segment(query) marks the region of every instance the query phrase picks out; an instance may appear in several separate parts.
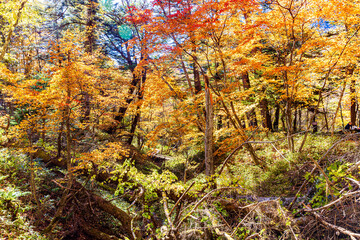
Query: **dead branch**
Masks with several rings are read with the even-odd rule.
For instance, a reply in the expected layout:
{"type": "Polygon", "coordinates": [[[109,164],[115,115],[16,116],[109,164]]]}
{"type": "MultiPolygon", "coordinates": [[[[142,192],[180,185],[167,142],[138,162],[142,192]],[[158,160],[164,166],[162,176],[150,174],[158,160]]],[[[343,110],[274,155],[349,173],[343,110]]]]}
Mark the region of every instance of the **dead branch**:
{"type": "Polygon", "coordinates": [[[191,183],[191,184],[185,191],[177,201],[171,210],[169,214],[171,217],[171,215],[175,208],[181,201],[183,198],[192,187],[195,183],[195,181],[191,183]]]}
{"type": "Polygon", "coordinates": [[[342,227],[334,225],[330,223],[329,223],[322,218],[318,213],[314,212],[311,213],[320,221],[320,222],[326,226],[331,228],[344,234],[350,236],[351,239],[353,240],[360,239],[360,234],[352,232],[342,227]]]}
{"type": "Polygon", "coordinates": [[[347,193],[343,195],[343,196],[336,200],[322,207],[317,208],[313,209],[308,208],[304,209],[304,211],[309,212],[322,211],[320,210],[326,209],[338,203],[343,201],[345,199],[351,196],[355,195],[360,194],[360,191],[355,191],[357,192],[347,193]]]}
{"type": "Polygon", "coordinates": [[[175,229],[178,230],[186,219],[200,206],[200,204],[212,194],[215,192],[223,190],[235,189],[231,187],[225,187],[223,188],[215,189],[209,192],[196,203],[195,202],[195,206],[180,220],[175,229]]]}
{"type": "Polygon", "coordinates": [[[93,227],[92,227],[86,223],[81,223],[82,231],[83,229],[85,233],[89,235],[95,239],[102,240],[120,240],[116,236],[110,235],[99,230],[93,227]]]}
{"type": "Polygon", "coordinates": [[[222,231],[217,227],[216,227],[218,224],[215,218],[210,212],[207,208],[205,211],[204,209],[204,212],[209,218],[214,229],[215,229],[215,233],[219,236],[223,236],[225,239],[230,240],[234,240],[231,235],[230,235],[227,233],[222,231]]]}
{"type": "MultiPolygon", "coordinates": [[[[356,136],[360,135],[360,133],[355,133],[350,135],[349,135],[339,140],[332,145],[321,157],[317,162],[319,164],[321,163],[330,152],[332,150],[339,144],[342,142],[347,140],[355,136],[356,136]]],[[[289,207],[289,210],[291,210],[299,195],[304,188],[308,182],[308,180],[305,180],[301,186],[296,194],[294,199],[291,203],[289,207]]],[[[316,165],[312,170],[309,175],[313,175],[317,167],[316,165]]]]}

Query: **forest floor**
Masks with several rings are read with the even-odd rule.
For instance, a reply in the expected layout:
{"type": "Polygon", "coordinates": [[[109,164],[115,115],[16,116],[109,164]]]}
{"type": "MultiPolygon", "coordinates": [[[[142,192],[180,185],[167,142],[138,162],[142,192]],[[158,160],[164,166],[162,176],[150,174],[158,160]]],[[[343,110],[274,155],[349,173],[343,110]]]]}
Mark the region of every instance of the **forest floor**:
{"type": "MultiPolygon", "coordinates": [[[[359,232],[360,210],[356,199],[350,196],[358,196],[359,163],[360,159],[359,142],[357,138],[339,141],[343,136],[333,137],[316,134],[310,135],[302,153],[287,153],[286,142],[254,145],[257,153],[267,164],[265,170],[252,164],[250,157],[245,150],[240,150],[232,160],[225,165],[224,172],[216,180],[217,186],[240,186],[244,190],[242,194],[234,193],[224,196],[220,196],[217,200],[223,204],[224,222],[231,223],[238,223],[238,216],[231,216],[234,207],[259,206],[255,211],[248,211],[243,219],[247,218],[237,239],[247,239],[253,232],[258,240],[271,236],[275,239],[348,239],[359,232]],[[318,208],[324,208],[317,211],[312,210],[318,208]]],[[[18,150],[5,148],[0,150],[0,239],[94,239],[85,231],[81,230],[84,219],[111,235],[118,230],[119,221],[108,214],[90,208],[82,208],[80,204],[69,206],[64,211],[68,213],[63,215],[50,234],[41,234],[53,217],[63,191],[63,186],[59,181],[65,172],[60,168],[47,166],[40,159],[36,159],[35,179],[37,191],[38,204],[32,196],[30,182],[30,168],[28,156],[18,150]]],[[[178,181],[202,181],[205,177],[201,172],[202,167],[201,154],[190,153],[177,155],[165,150],[163,155],[170,154],[171,158],[160,160],[164,161],[159,168],[154,164],[148,164],[146,168],[156,167],[156,171],[170,171],[177,176],[178,181]]],[[[129,209],[131,201],[114,195],[115,186],[110,184],[104,185],[90,178],[79,177],[78,181],[89,189],[123,209],[129,209]]],[[[80,195],[76,201],[86,202],[86,196],[80,195]]],[[[270,140],[279,137],[274,134],[269,137],[270,140]]],[[[301,142],[300,137],[294,141],[301,142]]]]}

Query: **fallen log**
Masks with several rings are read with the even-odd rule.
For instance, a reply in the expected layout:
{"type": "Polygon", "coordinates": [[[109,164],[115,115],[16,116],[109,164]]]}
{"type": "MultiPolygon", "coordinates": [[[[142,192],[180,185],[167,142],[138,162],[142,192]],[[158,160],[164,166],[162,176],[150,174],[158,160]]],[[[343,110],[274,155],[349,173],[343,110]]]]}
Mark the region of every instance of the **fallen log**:
{"type": "Polygon", "coordinates": [[[92,227],[89,225],[85,223],[81,223],[82,230],[88,235],[92,237],[93,239],[102,240],[119,240],[121,239],[113,235],[110,235],[101,231],[97,229],[92,227]]]}

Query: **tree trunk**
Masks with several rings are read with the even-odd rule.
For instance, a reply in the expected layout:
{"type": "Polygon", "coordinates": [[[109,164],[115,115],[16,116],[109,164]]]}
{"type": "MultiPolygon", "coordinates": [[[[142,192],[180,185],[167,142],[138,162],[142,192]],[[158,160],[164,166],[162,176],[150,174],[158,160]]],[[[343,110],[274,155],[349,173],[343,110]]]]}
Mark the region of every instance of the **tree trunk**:
{"type": "Polygon", "coordinates": [[[196,62],[194,61],[192,65],[193,67],[194,83],[195,90],[195,94],[197,94],[201,92],[202,90],[201,82],[200,80],[200,76],[199,72],[197,68],[196,62]]]}
{"type": "Polygon", "coordinates": [[[136,75],[135,74],[134,69],[132,69],[133,76],[133,80],[131,81],[129,90],[128,91],[128,95],[125,100],[126,103],[125,106],[119,108],[119,109],[114,119],[117,122],[107,130],[108,133],[113,134],[117,130],[119,123],[120,125],[130,104],[134,99],[134,97],[133,95],[137,85],[138,85],[142,78],[136,75]]]}
{"type": "Polygon", "coordinates": [[[206,119],[205,140],[205,172],[206,176],[210,176],[214,174],[213,150],[213,103],[210,89],[209,88],[209,81],[207,76],[203,76],[205,77],[205,97],[206,119]]]}
{"type": "MultiPolygon", "coordinates": [[[[197,66],[196,48],[196,45],[194,40],[192,40],[192,47],[193,57],[192,61],[193,73],[194,82],[195,94],[197,94],[201,92],[202,91],[202,87],[200,77],[200,73],[197,66]]],[[[193,38],[192,34],[191,37],[192,38],[193,38]]]]}
{"type": "Polygon", "coordinates": [[[293,132],[296,132],[297,130],[297,116],[298,118],[297,113],[297,109],[295,109],[294,113],[293,128],[293,132]]]}
{"type": "Polygon", "coordinates": [[[128,144],[132,145],[131,144],[133,140],[135,132],[137,125],[140,120],[141,113],[140,110],[144,94],[144,86],[146,79],[146,69],[145,71],[142,75],[142,80],[138,87],[138,98],[139,102],[137,106],[137,109],[136,114],[132,122],[130,132],[130,136],[128,140],[128,144]]]}
{"type": "Polygon", "coordinates": [[[355,86],[356,82],[354,78],[351,82],[350,87],[351,106],[350,109],[351,121],[354,126],[356,123],[356,104],[357,106],[356,97],[356,93],[355,86]]]}
{"type": "Polygon", "coordinates": [[[275,117],[273,125],[274,129],[274,131],[278,131],[279,130],[279,126],[280,110],[280,106],[278,105],[276,105],[275,113],[275,117]]]}
{"type": "Polygon", "coordinates": [[[94,52],[96,45],[96,34],[95,29],[96,25],[96,21],[95,19],[98,7],[98,1],[96,0],[88,0],[87,9],[86,28],[86,33],[85,47],[85,51],[90,54],[94,52]]]}
{"type": "MultiPolygon", "coordinates": [[[[253,127],[257,127],[258,126],[256,117],[256,113],[254,109],[252,109],[246,113],[247,118],[249,122],[249,126],[253,127]]],[[[242,76],[243,87],[245,91],[246,90],[250,89],[251,85],[250,86],[250,81],[248,72],[244,73],[242,76]]],[[[249,102],[249,97],[247,99],[249,102]]]]}
{"type": "Polygon", "coordinates": [[[63,130],[64,124],[62,121],[60,124],[60,128],[58,133],[57,144],[57,158],[60,158],[61,156],[62,145],[61,141],[63,130]]]}
{"type": "Polygon", "coordinates": [[[104,211],[110,214],[120,221],[124,230],[127,234],[127,236],[131,239],[135,239],[139,237],[138,234],[133,233],[131,226],[132,219],[130,215],[129,215],[124,211],[112,204],[108,201],[105,200],[99,196],[95,194],[90,195],[95,201],[98,206],[104,211]],[[135,235],[136,237],[132,236],[135,235]]]}
{"type": "Polygon", "coordinates": [[[271,116],[268,107],[268,102],[266,98],[265,98],[261,100],[260,103],[261,112],[263,120],[263,127],[266,128],[271,131],[273,130],[272,127],[271,116]]]}
{"type": "Polygon", "coordinates": [[[289,150],[292,152],[294,152],[294,143],[292,135],[293,131],[292,124],[292,118],[291,113],[292,115],[291,106],[290,100],[288,100],[286,106],[285,120],[286,124],[287,132],[287,137],[289,150]]]}
{"type": "MultiPolygon", "coordinates": [[[[93,54],[94,51],[96,46],[96,34],[95,30],[96,26],[96,21],[95,19],[98,8],[97,9],[98,4],[97,0],[89,0],[87,6],[87,13],[85,33],[85,52],[89,54],[93,54]]],[[[89,122],[90,118],[91,109],[90,98],[89,94],[85,91],[81,93],[83,97],[82,102],[82,107],[83,115],[80,120],[82,122],[89,122]]]]}

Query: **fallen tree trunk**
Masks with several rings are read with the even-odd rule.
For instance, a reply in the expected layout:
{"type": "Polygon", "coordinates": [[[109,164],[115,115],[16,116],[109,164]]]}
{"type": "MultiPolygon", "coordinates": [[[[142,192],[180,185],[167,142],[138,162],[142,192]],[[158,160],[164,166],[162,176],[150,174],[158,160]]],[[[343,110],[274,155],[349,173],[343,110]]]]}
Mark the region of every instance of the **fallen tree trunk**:
{"type": "Polygon", "coordinates": [[[131,224],[132,222],[132,217],[128,214],[119,208],[115,206],[108,201],[97,195],[93,193],[91,193],[91,198],[95,201],[99,208],[106,212],[110,214],[120,221],[126,233],[130,239],[139,239],[141,234],[133,232],[131,224]]]}
{"type": "MultiPolygon", "coordinates": [[[[129,214],[112,204],[108,201],[88,190],[86,190],[82,184],[76,181],[74,183],[74,190],[78,192],[76,194],[83,193],[89,196],[96,204],[100,209],[109,214],[113,216],[121,222],[122,227],[128,238],[133,239],[141,239],[139,232],[134,233],[131,226],[132,218],[129,214]]],[[[67,167],[65,161],[60,161],[56,158],[52,158],[48,153],[39,148],[35,154],[37,158],[41,158],[46,164],[50,164],[63,168],[67,167]]],[[[100,239],[116,239],[94,228],[89,227],[84,230],[89,234],[95,237],[96,235],[100,239]],[[103,236],[103,238],[100,237],[103,236]]]]}
{"type": "Polygon", "coordinates": [[[81,223],[81,227],[84,232],[88,235],[92,237],[93,239],[102,240],[120,240],[119,238],[113,235],[110,235],[101,231],[97,229],[92,227],[85,223],[81,223]]]}

